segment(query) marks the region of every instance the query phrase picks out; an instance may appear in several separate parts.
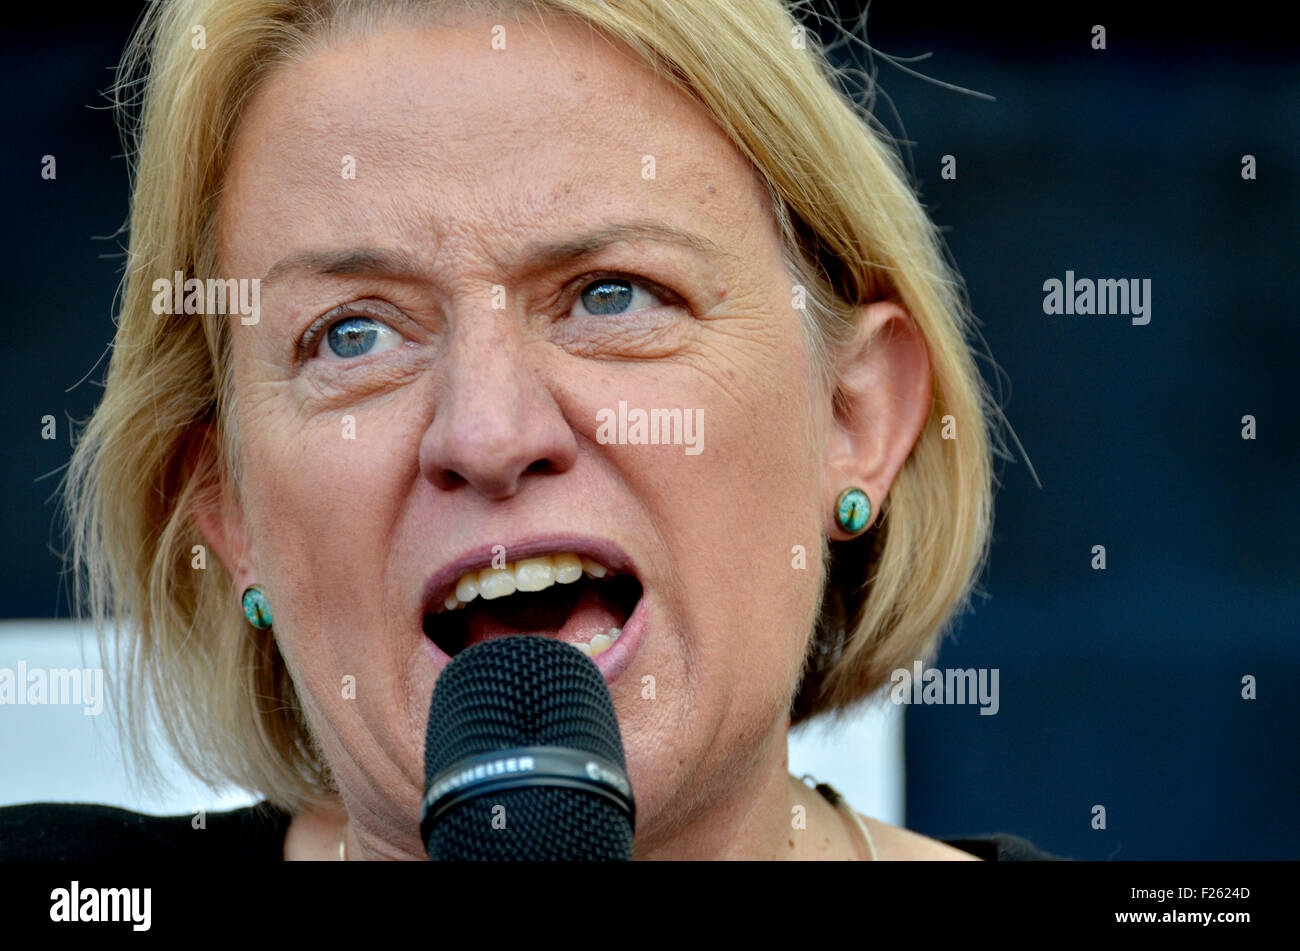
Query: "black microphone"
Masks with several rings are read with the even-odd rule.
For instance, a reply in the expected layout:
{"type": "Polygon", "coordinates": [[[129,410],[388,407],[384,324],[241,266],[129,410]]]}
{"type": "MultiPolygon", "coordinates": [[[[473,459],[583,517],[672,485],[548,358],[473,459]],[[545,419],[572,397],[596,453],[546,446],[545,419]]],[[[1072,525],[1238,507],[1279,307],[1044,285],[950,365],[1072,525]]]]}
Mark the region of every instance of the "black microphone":
{"type": "Polygon", "coordinates": [[[440,675],[431,699],[425,749],[425,789],[420,830],[430,860],[631,861],[636,812],[619,727],[607,685],[595,664],[570,645],[539,635],[507,635],[474,645],[458,653],[440,675]]]}

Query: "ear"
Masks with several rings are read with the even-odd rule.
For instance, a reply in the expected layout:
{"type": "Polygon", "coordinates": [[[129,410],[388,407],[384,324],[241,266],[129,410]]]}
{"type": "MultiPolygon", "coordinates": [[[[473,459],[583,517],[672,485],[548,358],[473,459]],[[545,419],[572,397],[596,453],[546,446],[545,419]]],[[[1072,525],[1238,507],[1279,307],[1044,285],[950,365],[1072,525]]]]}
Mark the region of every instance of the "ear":
{"type": "Polygon", "coordinates": [[[225,477],[218,440],[212,425],[205,424],[192,433],[187,442],[184,455],[184,469],[195,488],[189,514],[210,551],[214,553],[231,576],[237,592],[241,592],[256,581],[251,545],[247,536],[241,508],[225,477]]]}
{"type": "Polygon", "coordinates": [[[838,383],[824,460],[825,506],[832,540],[841,541],[856,537],[839,527],[834,511],[840,494],[851,486],[867,492],[872,508],[868,525],[875,524],[885,497],[919,437],[931,410],[932,386],[928,349],[910,314],[895,301],[879,301],[862,307],[859,332],[847,349],[836,355],[838,383]]]}

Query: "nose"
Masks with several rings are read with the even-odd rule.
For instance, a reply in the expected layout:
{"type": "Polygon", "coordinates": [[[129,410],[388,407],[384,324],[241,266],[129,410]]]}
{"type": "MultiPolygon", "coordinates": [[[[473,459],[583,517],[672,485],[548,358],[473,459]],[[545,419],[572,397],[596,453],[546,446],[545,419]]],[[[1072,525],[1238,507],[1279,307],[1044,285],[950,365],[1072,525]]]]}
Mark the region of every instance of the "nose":
{"type": "Polygon", "coordinates": [[[485,309],[460,315],[447,354],[442,387],[433,419],[421,442],[419,460],[421,474],[440,489],[450,490],[467,483],[489,500],[500,500],[518,493],[522,479],[528,473],[559,473],[569,470],[576,461],[577,439],[547,384],[531,349],[545,344],[526,341],[521,330],[506,311],[485,309]]]}

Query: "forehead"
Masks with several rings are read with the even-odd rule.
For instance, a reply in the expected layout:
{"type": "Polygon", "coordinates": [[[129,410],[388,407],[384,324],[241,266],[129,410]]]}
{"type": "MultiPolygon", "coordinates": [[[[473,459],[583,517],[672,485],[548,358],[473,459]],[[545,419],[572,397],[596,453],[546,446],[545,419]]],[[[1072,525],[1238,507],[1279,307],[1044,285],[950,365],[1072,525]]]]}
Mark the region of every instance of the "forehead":
{"type": "Polygon", "coordinates": [[[329,42],[271,74],[245,109],[233,145],[220,216],[220,254],[226,269],[256,276],[285,251],[296,247],[387,242],[415,248],[438,245],[440,258],[461,253],[499,261],[558,228],[584,227],[633,215],[692,232],[746,255],[736,241],[759,241],[755,221],[760,215],[774,232],[765,192],[751,165],[701,107],[625,48],[579,22],[554,17],[522,21],[461,14],[434,27],[397,24],[329,42]]]}

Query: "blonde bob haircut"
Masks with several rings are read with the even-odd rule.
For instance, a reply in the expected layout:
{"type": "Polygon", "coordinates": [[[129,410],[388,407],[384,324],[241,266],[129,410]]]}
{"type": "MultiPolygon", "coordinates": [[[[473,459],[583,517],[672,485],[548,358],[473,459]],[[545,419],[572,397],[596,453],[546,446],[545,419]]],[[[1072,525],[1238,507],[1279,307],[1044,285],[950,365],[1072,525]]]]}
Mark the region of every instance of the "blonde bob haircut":
{"type": "Polygon", "coordinates": [[[113,84],[132,169],[128,251],[116,331],[102,399],[80,433],[65,478],[65,515],[79,612],[92,617],[106,658],[136,779],[160,779],[145,730],[154,718],[184,767],[214,787],[235,784],[294,814],[338,797],[271,631],[257,631],[244,619],[229,571],[205,553],[192,514],[240,486],[228,316],[158,316],[151,307],[153,281],[162,276],[219,277],[215,219],[233,133],[250,96],[270,74],[347,31],[375,29],[391,16],[433,18],[449,8],[573,16],[624,44],[703,107],[750,161],[770,194],[793,282],[807,290],[802,319],[812,363],[826,394],[836,393],[834,355],[856,338],[861,304],[892,299],[906,308],[928,347],[934,393],[928,419],[869,532],[847,543],[822,543],[823,610],[810,637],[803,675],[790,707],[793,725],[827,713],[834,719],[887,684],[892,670],[932,657],[949,620],[965,609],[987,558],[991,526],[994,405],[967,341],[978,334],[958,276],[908,179],[892,141],[842,83],[847,71],[832,67],[817,32],[799,26],[799,5],[779,0],[165,0],[148,5],[113,84]]]}

